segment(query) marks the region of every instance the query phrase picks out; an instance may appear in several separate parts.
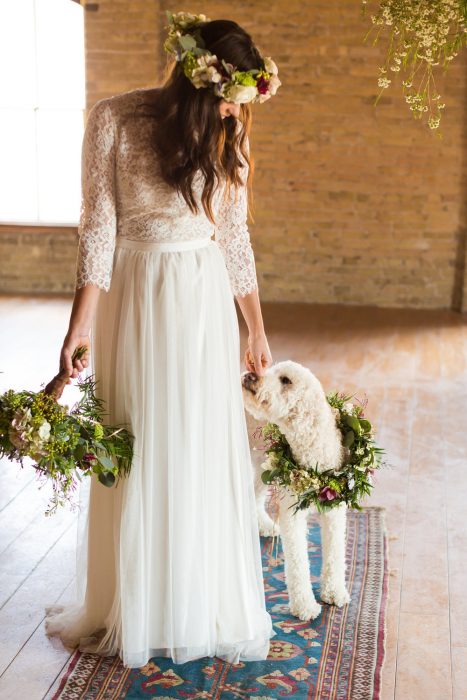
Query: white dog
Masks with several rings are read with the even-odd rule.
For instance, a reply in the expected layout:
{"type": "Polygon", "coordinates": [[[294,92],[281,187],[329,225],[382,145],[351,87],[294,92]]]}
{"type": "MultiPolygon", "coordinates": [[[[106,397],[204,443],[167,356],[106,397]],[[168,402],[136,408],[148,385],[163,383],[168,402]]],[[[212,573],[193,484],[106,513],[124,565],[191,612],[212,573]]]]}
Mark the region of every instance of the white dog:
{"type": "MultiPolygon", "coordinates": [[[[337,468],[342,464],[344,453],[339,428],[320,382],[309,369],[295,362],[288,360],[273,364],[261,378],[253,372],[243,372],[241,376],[243,395],[246,409],[256,420],[274,422],[286,437],[295,460],[303,467],[315,467],[317,462],[324,469],[337,468]]],[[[279,528],[274,531],[274,523],[264,507],[268,486],[261,481],[261,473],[267,466],[264,461],[260,466],[255,468],[255,487],[260,535],[267,536],[280,533],[285,558],[285,576],[291,614],[303,620],[314,619],[321,613],[321,606],[315,599],[310,581],[307,539],[307,510],[299,510],[295,515],[292,506],[299,498],[287,487],[280,487],[279,512],[279,528]]],[[[321,575],[321,601],[341,607],[351,600],[345,584],[345,552],[346,506],[342,504],[320,514],[323,564],[321,575]]]]}

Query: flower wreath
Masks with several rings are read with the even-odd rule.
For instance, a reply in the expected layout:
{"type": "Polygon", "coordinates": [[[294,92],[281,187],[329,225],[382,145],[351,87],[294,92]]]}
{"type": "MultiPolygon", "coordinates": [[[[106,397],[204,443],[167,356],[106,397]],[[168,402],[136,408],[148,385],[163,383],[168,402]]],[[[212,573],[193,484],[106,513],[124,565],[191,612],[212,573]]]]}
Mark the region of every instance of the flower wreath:
{"type": "Polygon", "coordinates": [[[364,417],[364,406],[359,406],[350,402],[351,397],[335,392],[326,396],[336,418],[336,423],[342,434],[342,440],[345,451],[344,464],[338,469],[320,470],[319,465],[305,468],[295,461],[289,443],[277,425],[270,422],[259,428],[266,442],[267,468],[261,473],[262,483],[288,487],[299,497],[295,505],[294,514],[299,510],[308,508],[312,503],[321,512],[345,503],[350,507],[361,511],[360,501],[364,496],[369,495],[373,486],[372,480],[373,472],[382,465],[381,455],[385,451],[376,445],[373,438],[373,430],[370,421],[364,417]]]}
{"type": "Polygon", "coordinates": [[[278,77],[278,69],[271,57],[264,57],[263,62],[263,68],[244,71],[237,70],[235,66],[219,58],[206,49],[198,25],[210,21],[204,14],[196,15],[184,12],[174,13],[166,11],[169,23],[165,28],[169,30],[167,38],[164,43],[164,49],[175,56],[176,60],[182,64],[184,73],[196,88],[207,87],[212,88],[215,95],[227,101],[239,104],[249,102],[264,102],[275,94],[281,83],[278,77]]]}

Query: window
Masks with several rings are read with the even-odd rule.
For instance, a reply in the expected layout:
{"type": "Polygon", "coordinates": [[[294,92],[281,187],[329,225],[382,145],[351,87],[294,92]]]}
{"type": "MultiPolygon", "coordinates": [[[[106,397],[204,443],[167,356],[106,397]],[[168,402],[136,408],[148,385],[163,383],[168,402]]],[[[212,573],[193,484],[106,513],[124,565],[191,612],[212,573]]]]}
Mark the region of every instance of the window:
{"type": "Polygon", "coordinates": [[[70,0],[16,0],[0,4],[0,63],[2,67],[0,82],[0,223],[48,224],[77,225],[79,218],[81,145],[84,131],[83,116],[85,104],[84,55],[84,26],[83,7],[70,0]]]}

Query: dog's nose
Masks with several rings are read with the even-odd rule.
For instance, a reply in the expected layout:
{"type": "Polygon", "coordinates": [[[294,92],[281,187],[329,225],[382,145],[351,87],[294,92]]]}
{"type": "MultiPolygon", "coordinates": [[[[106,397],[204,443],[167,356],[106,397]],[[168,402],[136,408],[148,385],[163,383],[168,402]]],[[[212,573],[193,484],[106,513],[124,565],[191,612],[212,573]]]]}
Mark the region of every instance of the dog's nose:
{"type": "Polygon", "coordinates": [[[255,372],[248,372],[244,374],[242,378],[242,382],[245,386],[249,386],[257,381],[258,377],[255,372]]]}

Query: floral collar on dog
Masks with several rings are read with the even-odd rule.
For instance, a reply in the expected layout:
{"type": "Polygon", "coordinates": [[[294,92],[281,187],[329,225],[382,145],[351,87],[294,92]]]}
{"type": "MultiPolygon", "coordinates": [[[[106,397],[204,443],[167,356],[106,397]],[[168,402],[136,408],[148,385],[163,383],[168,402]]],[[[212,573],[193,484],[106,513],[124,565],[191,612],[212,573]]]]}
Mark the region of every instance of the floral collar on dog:
{"type": "Polygon", "coordinates": [[[352,397],[334,392],[325,397],[335,413],[337,425],[341,432],[343,444],[346,449],[346,459],[340,469],[321,470],[319,465],[305,468],[295,461],[288,441],[277,425],[270,422],[260,428],[262,436],[266,443],[267,467],[261,474],[262,482],[279,486],[287,486],[298,496],[294,513],[313,504],[320,511],[327,510],[345,502],[348,507],[361,510],[360,500],[371,493],[373,472],[382,465],[381,455],[385,451],[376,445],[373,438],[372,424],[364,416],[364,407],[349,402],[352,397]]]}

